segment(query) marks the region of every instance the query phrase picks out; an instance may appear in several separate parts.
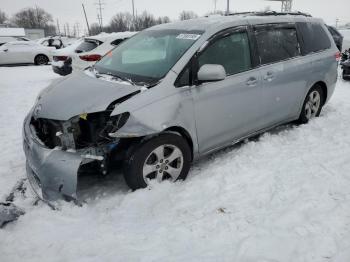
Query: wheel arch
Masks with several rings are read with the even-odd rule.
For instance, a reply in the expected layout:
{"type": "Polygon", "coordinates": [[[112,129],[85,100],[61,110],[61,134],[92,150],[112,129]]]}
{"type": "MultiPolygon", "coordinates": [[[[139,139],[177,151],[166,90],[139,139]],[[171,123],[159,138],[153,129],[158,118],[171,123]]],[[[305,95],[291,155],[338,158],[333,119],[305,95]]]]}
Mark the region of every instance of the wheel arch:
{"type": "Polygon", "coordinates": [[[187,130],[182,127],[178,126],[171,126],[173,127],[169,127],[162,132],[175,132],[181,135],[186,141],[190,147],[191,151],[191,160],[195,159],[194,158],[194,148],[193,141],[190,134],[187,130]]]}
{"type": "Polygon", "coordinates": [[[328,91],[327,84],[323,81],[319,81],[315,83],[314,83],[308,91],[309,92],[312,88],[316,86],[320,86],[323,92],[324,96],[324,101],[322,101],[322,105],[324,105],[326,103],[328,96],[328,91]]]}

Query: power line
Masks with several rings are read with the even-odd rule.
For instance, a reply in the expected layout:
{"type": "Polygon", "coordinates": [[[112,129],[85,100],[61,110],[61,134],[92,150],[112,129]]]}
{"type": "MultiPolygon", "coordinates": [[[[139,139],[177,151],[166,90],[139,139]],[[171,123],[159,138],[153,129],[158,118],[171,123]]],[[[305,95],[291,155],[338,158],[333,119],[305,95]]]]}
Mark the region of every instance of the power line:
{"type": "Polygon", "coordinates": [[[97,12],[98,10],[97,18],[99,22],[101,30],[102,32],[103,24],[103,19],[102,10],[104,9],[103,6],[106,5],[105,3],[100,0],[98,0],[98,2],[94,4],[97,5],[97,12]]]}

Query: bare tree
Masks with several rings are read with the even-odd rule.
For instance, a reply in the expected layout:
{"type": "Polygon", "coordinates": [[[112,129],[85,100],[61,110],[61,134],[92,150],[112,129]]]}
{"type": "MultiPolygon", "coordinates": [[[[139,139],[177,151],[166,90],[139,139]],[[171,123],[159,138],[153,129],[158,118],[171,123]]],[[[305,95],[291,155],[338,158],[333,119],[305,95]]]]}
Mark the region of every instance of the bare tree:
{"type": "Polygon", "coordinates": [[[126,12],[122,13],[118,13],[114,16],[112,18],[110,24],[110,31],[115,32],[117,32],[131,30],[133,23],[133,17],[129,12],[126,12]]]}
{"type": "Polygon", "coordinates": [[[192,11],[182,11],[179,16],[179,19],[182,20],[186,20],[196,18],[198,17],[198,15],[192,11]]]}
{"type": "Polygon", "coordinates": [[[165,17],[161,17],[157,18],[156,23],[157,24],[169,23],[170,22],[170,18],[167,16],[163,16],[165,17]]]}
{"type": "Polygon", "coordinates": [[[54,21],[51,15],[52,14],[47,13],[44,9],[36,7],[34,8],[27,8],[23,9],[14,15],[12,19],[13,23],[20,27],[29,28],[44,28],[54,21]]]}
{"type": "Polygon", "coordinates": [[[156,25],[156,20],[153,15],[145,11],[141,14],[141,15],[136,17],[135,22],[135,30],[138,31],[145,29],[154,25],[156,25]]]}
{"type": "Polygon", "coordinates": [[[101,28],[99,24],[98,23],[94,23],[90,25],[90,35],[96,35],[100,33],[101,32],[101,28]]]}
{"type": "Polygon", "coordinates": [[[6,13],[0,10],[0,24],[4,24],[7,20],[8,19],[6,13]]]}
{"type": "MultiPolygon", "coordinates": [[[[170,22],[170,18],[166,16],[156,18],[151,14],[146,11],[139,15],[134,19],[131,13],[127,12],[118,13],[113,16],[108,26],[104,27],[103,30],[105,32],[116,32],[129,31],[133,30],[138,31],[142,30],[157,24],[168,23],[170,22]]],[[[96,34],[101,31],[97,24],[91,26],[92,34],[96,34]]]]}

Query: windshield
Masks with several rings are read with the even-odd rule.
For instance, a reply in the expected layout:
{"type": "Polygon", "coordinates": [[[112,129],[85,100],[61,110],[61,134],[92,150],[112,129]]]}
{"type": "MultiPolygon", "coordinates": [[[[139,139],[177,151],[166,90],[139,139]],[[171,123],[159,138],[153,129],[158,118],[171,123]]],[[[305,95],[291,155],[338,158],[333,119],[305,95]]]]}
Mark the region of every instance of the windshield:
{"type": "Polygon", "coordinates": [[[135,83],[150,84],[155,83],[165,76],[186,51],[197,41],[203,32],[199,31],[167,30],[147,30],[138,34],[121,44],[115,49],[107,54],[102,60],[95,65],[95,70],[100,74],[108,74],[125,79],[128,79],[135,83]]]}

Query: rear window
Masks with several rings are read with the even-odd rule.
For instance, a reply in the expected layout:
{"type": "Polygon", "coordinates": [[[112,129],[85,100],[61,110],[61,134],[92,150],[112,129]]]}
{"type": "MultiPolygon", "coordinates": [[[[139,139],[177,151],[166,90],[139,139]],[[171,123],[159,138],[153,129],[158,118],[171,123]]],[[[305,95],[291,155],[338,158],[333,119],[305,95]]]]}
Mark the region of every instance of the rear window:
{"type": "Polygon", "coordinates": [[[97,40],[90,39],[86,39],[76,48],[75,52],[77,53],[81,53],[90,51],[94,49],[100,45],[102,44],[102,42],[97,40]]]}
{"type": "Polygon", "coordinates": [[[301,38],[301,47],[303,55],[310,54],[308,53],[318,52],[323,50],[328,49],[331,47],[331,42],[326,32],[320,23],[312,23],[298,22],[297,25],[298,31],[300,32],[301,38]]]}
{"type": "Polygon", "coordinates": [[[295,57],[300,55],[299,45],[297,35],[296,28],[273,27],[269,26],[270,27],[260,27],[255,30],[256,37],[261,61],[261,64],[267,64],[281,61],[295,57]]]}
{"type": "Polygon", "coordinates": [[[336,36],[340,37],[341,35],[337,30],[330,26],[327,26],[327,27],[329,31],[332,35],[332,36],[336,36]]]}

